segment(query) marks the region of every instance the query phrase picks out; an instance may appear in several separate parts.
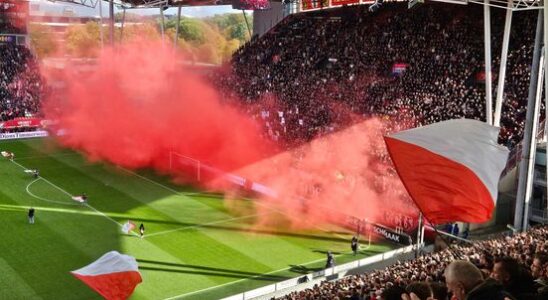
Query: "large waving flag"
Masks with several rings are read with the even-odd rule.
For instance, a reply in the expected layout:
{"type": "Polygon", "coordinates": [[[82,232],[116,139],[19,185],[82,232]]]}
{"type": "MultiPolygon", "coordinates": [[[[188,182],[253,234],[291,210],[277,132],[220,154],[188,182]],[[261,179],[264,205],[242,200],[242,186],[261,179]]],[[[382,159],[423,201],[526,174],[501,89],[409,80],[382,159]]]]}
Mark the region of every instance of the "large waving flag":
{"type": "Polygon", "coordinates": [[[476,223],[487,222],[490,218],[497,199],[499,177],[507,162],[508,150],[496,143],[500,129],[476,120],[459,119],[442,122],[393,134],[384,138],[392,160],[401,179],[411,197],[429,221],[434,224],[458,221],[476,223]]]}
{"type": "Polygon", "coordinates": [[[130,256],[121,254],[116,251],[110,251],[94,262],[80,269],[70,272],[75,276],[106,299],[109,300],[116,300],[127,299],[133,292],[135,288],[142,280],[135,258],[130,256]]]}

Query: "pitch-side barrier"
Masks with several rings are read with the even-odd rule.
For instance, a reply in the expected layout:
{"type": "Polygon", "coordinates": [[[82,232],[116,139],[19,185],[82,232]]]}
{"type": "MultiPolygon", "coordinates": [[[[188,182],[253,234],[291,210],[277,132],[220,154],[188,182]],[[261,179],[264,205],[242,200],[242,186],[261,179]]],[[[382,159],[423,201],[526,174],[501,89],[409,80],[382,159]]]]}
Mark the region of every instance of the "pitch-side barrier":
{"type": "Polygon", "coordinates": [[[303,275],[290,279],[266,286],[262,287],[224,298],[223,300],[245,300],[252,299],[274,293],[284,290],[293,288],[303,283],[308,281],[324,279],[328,277],[331,281],[345,277],[348,271],[386,260],[405,254],[412,253],[415,249],[416,245],[411,245],[405,247],[379,254],[355,261],[339,265],[334,267],[303,275]]]}
{"type": "Polygon", "coordinates": [[[28,138],[42,137],[46,137],[49,135],[47,131],[43,130],[38,130],[36,131],[22,132],[4,133],[0,133],[0,140],[23,139],[28,138]]]}

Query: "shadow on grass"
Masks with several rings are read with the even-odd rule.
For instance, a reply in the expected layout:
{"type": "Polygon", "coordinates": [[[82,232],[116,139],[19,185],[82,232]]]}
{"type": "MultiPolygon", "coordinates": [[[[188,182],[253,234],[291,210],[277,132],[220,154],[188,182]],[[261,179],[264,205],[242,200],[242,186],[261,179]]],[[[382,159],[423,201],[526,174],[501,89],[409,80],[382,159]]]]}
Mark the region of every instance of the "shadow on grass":
{"type": "Polygon", "coordinates": [[[291,277],[280,276],[251,272],[204,266],[197,265],[183,264],[149,260],[141,259],[136,259],[140,264],[139,269],[146,270],[190,274],[210,276],[216,276],[234,278],[251,278],[255,280],[272,281],[280,281],[291,278],[291,277]],[[144,263],[144,266],[140,265],[144,263]]]}
{"type": "Polygon", "coordinates": [[[323,270],[323,268],[319,267],[307,267],[303,265],[290,265],[290,267],[289,271],[300,274],[307,274],[323,270]]]}
{"type": "MultiPolygon", "coordinates": [[[[313,249],[313,252],[318,253],[327,254],[328,252],[328,250],[317,249],[313,249]]],[[[343,254],[342,252],[332,251],[330,252],[334,255],[338,255],[343,254]]]]}
{"type": "MultiPolygon", "coordinates": [[[[305,239],[326,241],[341,242],[350,242],[350,239],[340,237],[324,235],[310,234],[282,231],[267,229],[245,228],[234,226],[225,226],[214,224],[187,223],[185,222],[169,221],[140,218],[133,218],[115,218],[122,222],[123,221],[128,219],[144,223],[153,223],[173,225],[178,225],[182,227],[189,227],[188,229],[182,228],[178,231],[182,232],[186,230],[197,230],[201,228],[230,231],[235,232],[249,233],[279,236],[301,238],[305,239]]],[[[241,224],[243,220],[237,220],[237,222],[241,224]]],[[[218,222],[223,222],[223,220],[219,220],[218,222]]],[[[237,219],[240,216],[236,216],[237,219]]],[[[227,221],[227,223],[231,221],[227,221]]]]}

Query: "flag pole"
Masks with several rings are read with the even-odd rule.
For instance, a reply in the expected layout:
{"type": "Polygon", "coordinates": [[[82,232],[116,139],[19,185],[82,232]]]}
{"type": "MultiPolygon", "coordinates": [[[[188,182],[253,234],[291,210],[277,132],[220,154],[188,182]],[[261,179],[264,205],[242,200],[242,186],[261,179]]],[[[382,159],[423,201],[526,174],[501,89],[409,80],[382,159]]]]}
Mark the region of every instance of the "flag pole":
{"type": "Polygon", "coordinates": [[[417,235],[416,251],[415,256],[416,258],[419,257],[422,243],[422,231],[423,227],[422,220],[423,215],[422,212],[419,212],[418,220],[417,235]]]}
{"type": "Polygon", "coordinates": [[[417,207],[419,210],[420,216],[421,214],[423,218],[421,218],[425,223],[427,222],[432,225],[430,226],[429,227],[435,231],[436,235],[440,237],[447,245],[448,247],[447,249],[452,253],[455,258],[460,259],[463,257],[456,252],[452,250],[455,250],[451,247],[451,243],[447,240],[445,239],[443,234],[441,234],[438,230],[432,223],[426,215],[422,210],[417,204],[415,201],[416,208],[417,207]]]}

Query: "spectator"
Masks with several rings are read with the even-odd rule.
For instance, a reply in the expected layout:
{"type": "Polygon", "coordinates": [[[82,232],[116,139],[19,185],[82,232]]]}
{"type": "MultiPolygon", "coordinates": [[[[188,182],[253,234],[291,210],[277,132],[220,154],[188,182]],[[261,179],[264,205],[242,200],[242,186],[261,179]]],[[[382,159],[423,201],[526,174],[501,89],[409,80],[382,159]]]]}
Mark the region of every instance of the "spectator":
{"type": "Polygon", "coordinates": [[[416,295],[418,299],[423,300],[425,300],[432,299],[433,295],[433,292],[429,284],[424,282],[416,282],[409,284],[406,289],[406,293],[410,294],[412,293],[416,295]]]}
{"type": "Polygon", "coordinates": [[[429,283],[433,293],[433,298],[437,300],[448,300],[448,293],[447,288],[444,284],[436,282],[429,283]]]}
{"type": "Polygon", "coordinates": [[[381,296],[383,300],[401,300],[401,295],[407,293],[406,289],[400,286],[393,286],[386,289],[382,292],[381,296]]]}
{"type": "Polygon", "coordinates": [[[480,270],[469,261],[453,261],[445,270],[445,278],[448,289],[457,300],[482,300],[486,299],[499,300],[512,297],[509,294],[503,291],[502,286],[492,279],[488,279],[484,280],[480,270]]]}
{"type": "Polygon", "coordinates": [[[535,286],[537,290],[539,300],[548,299],[548,255],[545,253],[537,253],[534,258],[533,262],[531,265],[531,269],[532,275],[535,280],[535,286]]]}
{"type": "MultiPolygon", "coordinates": [[[[263,37],[253,39],[235,53],[229,68],[215,75],[213,80],[228,98],[240,98],[250,114],[262,122],[267,136],[289,147],[342,128],[355,121],[356,116],[386,118],[393,123],[385,128],[389,132],[454,118],[465,118],[485,119],[485,104],[484,79],[479,79],[482,69],[483,35],[482,10],[480,6],[457,7],[444,4],[426,3],[409,13],[405,3],[385,3],[381,14],[369,14],[365,6],[355,6],[291,15],[263,37]],[[405,65],[405,71],[394,75],[391,67],[397,63],[405,65]]],[[[509,53],[500,142],[511,147],[520,142],[523,130],[536,14],[524,12],[513,24],[512,43],[509,53]]],[[[498,54],[502,38],[504,14],[493,10],[493,52],[498,54]]],[[[497,73],[499,57],[493,61],[493,74],[497,73]]]]}
{"type": "Polygon", "coordinates": [[[0,47],[0,122],[9,120],[20,117],[29,117],[34,116],[39,113],[41,97],[44,90],[42,86],[42,79],[38,69],[38,66],[31,53],[26,47],[13,44],[2,44],[0,47]]]}
{"type": "Polygon", "coordinates": [[[503,257],[496,260],[493,268],[492,277],[493,278],[503,285],[504,289],[506,290],[518,299],[528,300],[529,299],[534,300],[536,297],[536,292],[532,278],[528,272],[518,261],[518,260],[511,257],[503,257]]]}
{"type": "MultiPolygon", "coordinates": [[[[483,257],[496,257],[498,262],[504,256],[516,257],[520,264],[531,266],[536,252],[542,253],[548,249],[548,226],[533,228],[525,233],[516,234],[512,236],[502,236],[482,241],[477,241],[472,244],[452,244],[451,251],[447,249],[425,255],[413,260],[405,261],[400,261],[384,269],[376,270],[370,273],[348,276],[334,282],[325,282],[310,289],[291,293],[282,298],[287,300],[314,299],[332,299],[336,296],[350,298],[353,294],[353,288],[359,293],[361,297],[383,295],[388,299],[399,299],[397,294],[405,293],[404,287],[415,282],[426,282],[430,284],[435,299],[439,300],[448,299],[444,281],[450,289],[455,289],[453,293],[469,294],[467,299],[497,299],[495,298],[482,298],[484,294],[488,294],[493,291],[500,291],[495,296],[507,296],[511,299],[515,299],[507,292],[502,292],[503,286],[491,278],[485,277],[478,267],[469,264],[479,264],[483,257]],[[475,286],[473,282],[454,280],[443,276],[451,270],[447,266],[457,259],[457,257],[464,257],[470,261],[465,263],[463,276],[472,275],[467,278],[479,278],[477,284],[479,289],[469,290],[457,288],[464,286],[463,281],[468,286],[475,286]],[[465,271],[470,268],[474,271],[465,271]]],[[[538,294],[537,299],[547,299],[545,294],[538,294]]]]}
{"type": "Polygon", "coordinates": [[[540,286],[538,287],[543,287],[548,286],[548,277],[547,279],[548,274],[545,273],[545,271],[548,266],[548,255],[544,253],[537,253],[535,256],[531,265],[531,274],[535,280],[535,282],[540,286]]]}

